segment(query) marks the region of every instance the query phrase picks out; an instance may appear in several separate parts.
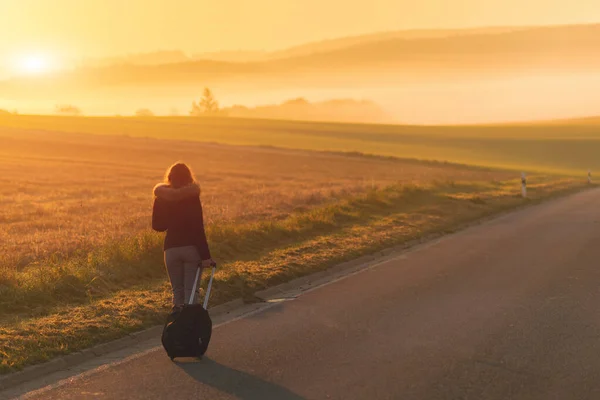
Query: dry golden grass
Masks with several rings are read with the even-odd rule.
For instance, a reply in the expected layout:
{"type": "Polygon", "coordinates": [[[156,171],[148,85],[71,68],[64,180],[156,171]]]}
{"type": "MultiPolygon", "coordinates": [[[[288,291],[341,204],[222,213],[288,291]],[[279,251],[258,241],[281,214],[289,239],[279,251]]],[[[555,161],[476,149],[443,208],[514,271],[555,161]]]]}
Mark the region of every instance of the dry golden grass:
{"type": "Polygon", "coordinates": [[[75,117],[50,116],[0,115],[0,127],[11,128],[40,129],[57,132],[86,133],[101,135],[123,135],[161,139],[170,139],[243,145],[258,145],[311,150],[352,151],[389,156],[453,162],[478,166],[483,165],[520,171],[562,174],[584,177],[590,168],[594,173],[600,170],[600,126],[597,120],[592,119],[579,123],[562,122],[558,124],[550,123],[459,126],[407,126],[302,122],[227,118],[158,117],[151,118],[75,117]]]}
{"type": "Polygon", "coordinates": [[[367,188],[395,183],[421,183],[451,180],[485,180],[510,178],[510,173],[485,171],[455,166],[349,157],[312,153],[220,146],[194,143],[79,135],[29,133],[0,129],[0,269],[18,268],[54,256],[67,256],[76,251],[84,252],[104,243],[133,235],[148,229],[151,206],[151,187],[160,180],[167,166],[179,159],[191,163],[204,189],[202,196],[208,225],[279,218],[290,213],[363,191],[367,188]]]}
{"type": "MultiPolygon", "coordinates": [[[[162,260],[162,235],[150,232],[151,189],[171,162],[182,159],[194,167],[202,186],[210,246],[220,265],[212,304],[240,297],[251,297],[256,290],[331,266],[335,263],[437,231],[453,229],[461,223],[523,204],[515,173],[446,164],[262,148],[237,147],[150,139],[0,130],[0,373],[5,373],[123,335],[161,321],[169,305],[168,286],[162,260]]],[[[530,193],[533,201],[584,187],[582,180],[532,175],[530,193]]]]}
{"type": "MultiPolygon", "coordinates": [[[[516,180],[505,182],[408,186],[398,185],[373,190],[336,203],[314,208],[309,211],[294,215],[270,225],[265,223],[251,227],[247,233],[261,235],[265,245],[272,244],[274,238],[269,236],[269,231],[289,236],[289,240],[261,249],[240,249],[225,261],[216,276],[214,293],[210,303],[216,304],[238,297],[251,298],[254,291],[309,273],[319,271],[340,262],[433,233],[452,231],[464,223],[517,206],[528,201],[536,201],[582,188],[582,183],[567,179],[557,181],[551,180],[531,186],[531,199],[526,201],[515,195],[516,180]]],[[[81,305],[56,307],[51,313],[25,318],[4,318],[0,333],[0,373],[10,372],[29,364],[40,362],[94,345],[161,322],[169,305],[169,286],[163,279],[146,282],[81,305]]]]}

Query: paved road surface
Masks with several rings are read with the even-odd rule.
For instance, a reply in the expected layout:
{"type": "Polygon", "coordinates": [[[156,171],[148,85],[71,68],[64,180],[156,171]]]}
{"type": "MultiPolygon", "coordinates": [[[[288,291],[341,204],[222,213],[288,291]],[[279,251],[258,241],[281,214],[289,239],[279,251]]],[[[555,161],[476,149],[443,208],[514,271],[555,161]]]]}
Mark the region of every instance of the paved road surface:
{"type": "Polygon", "coordinates": [[[200,361],[172,363],[160,350],[32,397],[36,399],[332,399],[545,399],[600,399],[600,191],[591,191],[526,210],[451,236],[433,245],[277,305],[265,311],[217,328],[206,359],[200,361]]]}

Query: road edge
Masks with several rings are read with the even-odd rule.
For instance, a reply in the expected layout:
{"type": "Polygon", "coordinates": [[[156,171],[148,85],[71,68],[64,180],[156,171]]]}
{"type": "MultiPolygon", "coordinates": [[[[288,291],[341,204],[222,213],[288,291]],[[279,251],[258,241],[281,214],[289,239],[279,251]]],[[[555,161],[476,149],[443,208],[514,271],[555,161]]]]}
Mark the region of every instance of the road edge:
{"type": "MultiPolygon", "coordinates": [[[[422,246],[434,245],[437,240],[448,237],[471,228],[491,222],[536,206],[550,204],[578,194],[597,189],[595,185],[565,192],[547,198],[527,202],[516,207],[501,211],[457,225],[444,231],[425,234],[420,237],[395,246],[364,255],[358,258],[338,264],[325,270],[310,274],[254,293],[256,302],[264,303],[283,301],[297,297],[303,293],[371,268],[375,264],[379,264],[400,256],[404,253],[415,250],[422,246]]],[[[92,359],[127,348],[136,343],[140,343],[160,336],[164,325],[157,325],[115,340],[97,345],[84,350],[55,358],[47,362],[26,367],[22,370],[0,377],[0,395],[1,392],[54,373],[70,369],[92,359]]],[[[247,305],[241,297],[208,309],[213,317],[218,318],[234,312],[247,305]]]]}

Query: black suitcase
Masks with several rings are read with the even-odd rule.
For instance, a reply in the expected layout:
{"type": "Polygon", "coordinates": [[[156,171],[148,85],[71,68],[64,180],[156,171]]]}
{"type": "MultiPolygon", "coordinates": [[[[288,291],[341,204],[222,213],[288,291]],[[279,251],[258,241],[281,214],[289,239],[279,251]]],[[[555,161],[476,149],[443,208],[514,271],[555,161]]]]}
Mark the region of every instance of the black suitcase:
{"type": "Polygon", "coordinates": [[[217,265],[213,265],[203,305],[194,303],[197,285],[200,279],[200,273],[201,269],[199,266],[196,276],[189,304],[185,304],[182,309],[169,315],[164,327],[161,340],[164,348],[168,355],[172,360],[176,357],[202,357],[207,350],[210,340],[212,332],[212,321],[207,310],[207,307],[215,271],[217,265]]]}

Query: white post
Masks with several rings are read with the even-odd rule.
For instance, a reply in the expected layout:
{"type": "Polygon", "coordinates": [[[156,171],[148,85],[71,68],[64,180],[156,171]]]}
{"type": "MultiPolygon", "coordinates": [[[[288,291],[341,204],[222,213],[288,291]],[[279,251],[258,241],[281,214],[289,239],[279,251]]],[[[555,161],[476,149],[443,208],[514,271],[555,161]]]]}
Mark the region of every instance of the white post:
{"type": "Polygon", "coordinates": [[[588,184],[591,184],[592,182],[591,170],[588,170],[587,181],[588,179],[588,184]]]}
{"type": "Polygon", "coordinates": [[[526,176],[524,172],[523,171],[521,175],[522,191],[522,197],[525,198],[527,197],[527,189],[526,185],[527,183],[526,176]]]}

